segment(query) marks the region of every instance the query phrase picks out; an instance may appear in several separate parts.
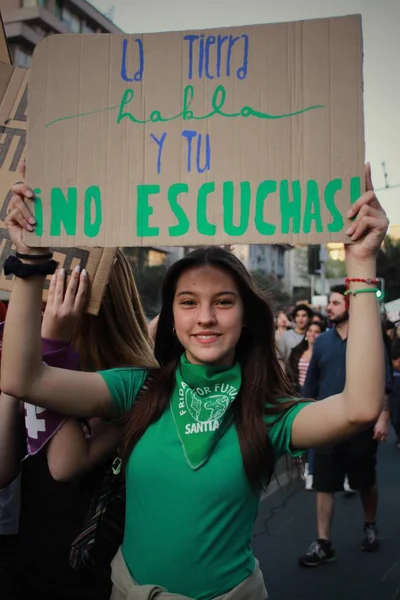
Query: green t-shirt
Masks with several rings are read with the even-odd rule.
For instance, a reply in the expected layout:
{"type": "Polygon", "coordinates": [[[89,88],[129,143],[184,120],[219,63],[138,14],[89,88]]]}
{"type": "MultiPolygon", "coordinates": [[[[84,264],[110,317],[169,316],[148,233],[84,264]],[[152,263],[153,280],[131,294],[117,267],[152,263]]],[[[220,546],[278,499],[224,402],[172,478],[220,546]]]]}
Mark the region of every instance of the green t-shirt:
{"type": "MultiPolygon", "coordinates": [[[[245,475],[237,433],[234,425],[230,426],[218,442],[208,462],[197,471],[191,470],[186,461],[171,412],[168,408],[157,422],[150,426],[133,451],[126,468],[127,494],[126,525],[122,551],[132,576],[139,585],[157,584],[172,593],[182,594],[200,600],[208,600],[231,590],[252,573],[255,563],[251,547],[252,532],[260,498],[253,493],[245,475]]],[[[108,370],[101,373],[110,391],[116,416],[129,410],[146,378],[146,370],[130,368],[108,370]]],[[[291,450],[291,429],[294,418],[305,404],[301,403],[289,410],[269,428],[269,434],[277,459],[285,453],[300,454],[291,450]]]]}

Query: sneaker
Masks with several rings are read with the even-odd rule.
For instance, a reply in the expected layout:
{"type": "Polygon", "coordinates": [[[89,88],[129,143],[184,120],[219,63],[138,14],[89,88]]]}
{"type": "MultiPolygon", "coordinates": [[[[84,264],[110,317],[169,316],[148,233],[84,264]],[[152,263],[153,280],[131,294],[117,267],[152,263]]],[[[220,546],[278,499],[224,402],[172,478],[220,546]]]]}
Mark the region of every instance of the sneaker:
{"type": "Polygon", "coordinates": [[[364,527],[364,537],[361,546],[362,551],[367,552],[376,552],[379,548],[380,544],[377,538],[378,532],[376,524],[366,524],[364,527]]]}
{"type": "Polygon", "coordinates": [[[347,495],[348,494],[353,494],[357,492],[351,488],[348,479],[346,475],[343,485],[343,488],[347,495]]]}
{"type": "Polygon", "coordinates": [[[308,492],[309,491],[313,490],[313,475],[309,474],[305,477],[305,488],[308,492]]]}
{"type": "Polygon", "coordinates": [[[298,565],[305,567],[315,567],[327,562],[332,562],[336,560],[335,551],[332,549],[331,542],[326,540],[318,540],[312,543],[307,553],[300,557],[298,561],[298,565]]]}

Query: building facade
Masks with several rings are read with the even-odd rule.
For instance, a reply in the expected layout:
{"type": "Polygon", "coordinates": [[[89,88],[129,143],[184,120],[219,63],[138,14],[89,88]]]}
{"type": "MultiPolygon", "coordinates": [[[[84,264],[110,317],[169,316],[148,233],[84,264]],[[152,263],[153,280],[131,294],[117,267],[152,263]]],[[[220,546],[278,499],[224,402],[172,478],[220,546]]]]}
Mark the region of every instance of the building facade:
{"type": "Polygon", "coordinates": [[[285,253],[289,246],[285,245],[272,244],[270,245],[240,245],[236,246],[234,253],[244,264],[249,271],[258,271],[266,275],[273,275],[282,281],[285,275],[285,263],[284,259],[285,253]]]}
{"type": "Polygon", "coordinates": [[[11,55],[12,63],[16,66],[29,69],[34,48],[43,38],[56,33],[121,33],[120,29],[110,20],[85,0],[1,0],[1,11],[4,23],[6,36],[11,55]]]}

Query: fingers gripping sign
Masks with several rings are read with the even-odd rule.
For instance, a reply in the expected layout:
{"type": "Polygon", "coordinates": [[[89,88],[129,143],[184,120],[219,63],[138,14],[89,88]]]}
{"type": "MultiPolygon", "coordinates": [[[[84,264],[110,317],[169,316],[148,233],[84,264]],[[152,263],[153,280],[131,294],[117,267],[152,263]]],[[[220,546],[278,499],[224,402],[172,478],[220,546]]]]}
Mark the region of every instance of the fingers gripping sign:
{"type": "Polygon", "coordinates": [[[354,259],[363,260],[375,257],[381,246],[389,224],[386,214],[377,197],[375,194],[371,177],[371,169],[369,163],[365,166],[365,192],[352,206],[348,213],[348,217],[355,220],[347,231],[350,240],[355,243],[347,245],[346,250],[346,255],[354,259]]]}
{"type": "Polygon", "coordinates": [[[86,271],[77,266],[72,273],[67,286],[66,285],[66,277],[64,269],[59,269],[53,276],[50,284],[48,298],[42,324],[42,337],[49,339],[53,339],[65,341],[71,341],[73,334],[85,307],[88,294],[88,279],[86,271]]]}
{"type": "MultiPolygon", "coordinates": [[[[30,248],[24,243],[23,236],[24,230],[30,232],[34,231],[36,220],[31,209],[35,198],[32,190],[23,181],[15,184],[12,188],[12,194],[5,223],[9,232],[11,240],[16,247],[18,252],[36,254],[44,254],[48,253],[48,248],[30,248]]],[[[25,177],[25,163],[23,163],[20,168],[21,175],[24,180],[25,177]]]]}

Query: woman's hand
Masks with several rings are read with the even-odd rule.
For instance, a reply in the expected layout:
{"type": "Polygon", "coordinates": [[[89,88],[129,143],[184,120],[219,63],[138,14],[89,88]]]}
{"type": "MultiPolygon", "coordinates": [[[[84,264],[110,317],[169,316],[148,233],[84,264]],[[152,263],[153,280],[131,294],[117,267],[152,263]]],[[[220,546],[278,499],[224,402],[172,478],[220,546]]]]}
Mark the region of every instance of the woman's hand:
{"type": "Polygon", "coordinates": [[[347,232],[353,244],[346,245],[346,259],[350,259],[359,262],[375,258],[382,244],[388,228],[389,222],[385,212],[375,194],[371,178],[371,170],[369,162],[365,167],[365,193],[353,204],[348,214],[348,218],[356,218],[347,232]]]}
{"type": "MultiPolygon", "coordinates": [[[[36,221],[30,208],[29,203],[34,200],[34,195],[31,189],[22,182],[18,182],[11,188],[12,196],[8,209],[5,223],[10,235],[10,237],[18,252],[26,254],[45,254],[49,252],[49,248],[32,248],[27,246],[23,240],[23,234],[24,230],[30,232],[34,231],[36,221]]],[[[21,177],[25,179],[25,165],[23,162],[20,167],[21,177]]]]}
{"type": "Polygon", "coordinates": [[[65,290],[65,273],[64,269],[59,269],[53,276],[51,280],[47,301],[42,323],[42,337],[48,339],[70,342],[86,304],[88,289],[88,278],[83,275],[79,275],[78,267],[71,275],[67,288],[65,290]]]}

